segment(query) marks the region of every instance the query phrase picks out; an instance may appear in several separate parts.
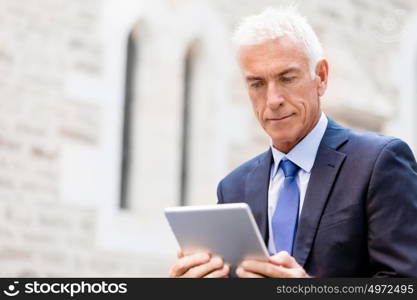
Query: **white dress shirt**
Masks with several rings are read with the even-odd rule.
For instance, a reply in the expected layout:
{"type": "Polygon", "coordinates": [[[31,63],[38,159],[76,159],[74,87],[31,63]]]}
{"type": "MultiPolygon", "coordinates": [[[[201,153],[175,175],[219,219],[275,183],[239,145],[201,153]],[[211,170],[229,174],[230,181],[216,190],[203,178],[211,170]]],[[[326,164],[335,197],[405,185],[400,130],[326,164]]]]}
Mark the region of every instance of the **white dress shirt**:
{"type": "Polygon", "coordinates": [[[300,168],[297,175],[297,182],[300,192],[299,216],[300,216],[312,168],[317,154],[318,148],[326,130],[328,122],[326,115],[322,113],[320,120],[310,133],[302,140],[287,154],[285,154],[274,148],[271,141],[271,148],[274,162],[271,168],[268,196],[268,218],[269,232],[268,249],[271,254],[276,253],[272,230],[272,225],[271,221],[274,213],[279,193],[285,178],[282,168],[278,168],[280,162],[284,157],[290,160],[300,168]]]}

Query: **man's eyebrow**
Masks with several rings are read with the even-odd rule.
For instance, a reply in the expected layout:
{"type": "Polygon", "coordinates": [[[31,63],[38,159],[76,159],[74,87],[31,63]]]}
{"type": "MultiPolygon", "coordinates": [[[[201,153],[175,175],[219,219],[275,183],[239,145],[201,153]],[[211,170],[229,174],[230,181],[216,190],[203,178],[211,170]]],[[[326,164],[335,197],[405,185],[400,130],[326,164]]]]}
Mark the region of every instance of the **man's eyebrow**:
{"type": "MultiPolygon", "coordinates": [[[[289,73],[294,72],[298,73],[299,72],[299,68],[293,67],[291,67],[282,71],[273,77],[278,77],[283,76],[289,73]]],[[[265,78],[253,75],[249,75],[245,77],[247,81],[253,81],[262,80],[265,78]]]]}
{"type": "Polygon", "coordinates": [[[284,76],[285,75],[289,73],[294,72],[298,73],[299,71],[299,69],[294,67],[290,67],[292,68],[287,68],[289,69],[284,70],[276,75],[276,77],[284,76]]]}
{"type": "Polygon", "coordinates": [[[264,79],[262,77],[249,75],[250,76],[246,76],[246,80],[249,81],[253,81],[260,80],[264,79]]]}

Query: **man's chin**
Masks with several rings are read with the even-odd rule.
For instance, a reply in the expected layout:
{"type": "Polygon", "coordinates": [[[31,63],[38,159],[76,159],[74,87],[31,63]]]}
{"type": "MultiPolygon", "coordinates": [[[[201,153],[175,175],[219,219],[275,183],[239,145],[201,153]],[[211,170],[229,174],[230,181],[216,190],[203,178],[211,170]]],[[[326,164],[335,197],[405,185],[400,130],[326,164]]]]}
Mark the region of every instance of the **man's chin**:
{"type": "Polygon", "coordinates": [[[294,134],[292,134],[292,132],[291,128],[286,128],[288,129],[279,130],[279,132],[278,132],[275,130],[271,130],[267,131],[268,135],[270,136],[272,140],[277,142],[280,143],[290,143],[295,140],[294,138],[294,134]]]}
{"type": "Polygon", "coordinates": [[[283,152],[283,149],[286,149],[295,143],[297,142],[287,136],[274,136],[270,138],[272,138],[273,146],[278,150],[283,152]]]}

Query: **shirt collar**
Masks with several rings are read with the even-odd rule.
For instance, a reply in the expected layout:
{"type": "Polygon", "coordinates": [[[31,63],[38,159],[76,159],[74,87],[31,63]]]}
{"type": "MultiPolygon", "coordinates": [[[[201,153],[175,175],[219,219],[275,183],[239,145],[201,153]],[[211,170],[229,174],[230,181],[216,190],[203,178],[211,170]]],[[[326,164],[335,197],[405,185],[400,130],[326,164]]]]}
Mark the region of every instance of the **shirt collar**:
{"type": "Polygon", "coordinates": [[[310,173],[314,163],[318,149],[318,148],[326,130],[328,124],[328,120],[325,114],[322,112],[319,122],[315,126],[306,137],[305,137],[287,154],[282,153],[273,146],[271,140],[271,148],[273,156],[274,162],[272,177],[276,175],[277,171],[280,161],[284,158],[288,159],[305,171],[305,172],[310,173]]]}

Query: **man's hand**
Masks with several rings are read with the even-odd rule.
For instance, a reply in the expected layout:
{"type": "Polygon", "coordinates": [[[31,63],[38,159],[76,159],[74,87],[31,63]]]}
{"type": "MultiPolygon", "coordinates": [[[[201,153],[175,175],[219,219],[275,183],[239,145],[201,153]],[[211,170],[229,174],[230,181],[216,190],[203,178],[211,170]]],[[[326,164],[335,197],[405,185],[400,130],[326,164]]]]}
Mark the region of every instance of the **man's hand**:
{"type": "Polygon", "coordinates": [[[261,278],[265,277],[282,278],[305,278],[310,277],[300,265],[296,261],[296,260],[285,251],[282,251],[270,257],[268,261],[246,260],[241,263],[237,269],[236,273],[239,277],[246,278],[261,278]]]}
{"type": "Polygon", "coordinates": [[[209,253],[198,253],[187,255],[185,255],[180,249],[177,253],[178,260],[176,262],[171,268],[169,272],[169,277],[174,278],[203,278],[201,277],[210,278],[227,278],[230,270],[230,266],[224,263],[222,258],[218,256],[214,256],[209,253]]]}

